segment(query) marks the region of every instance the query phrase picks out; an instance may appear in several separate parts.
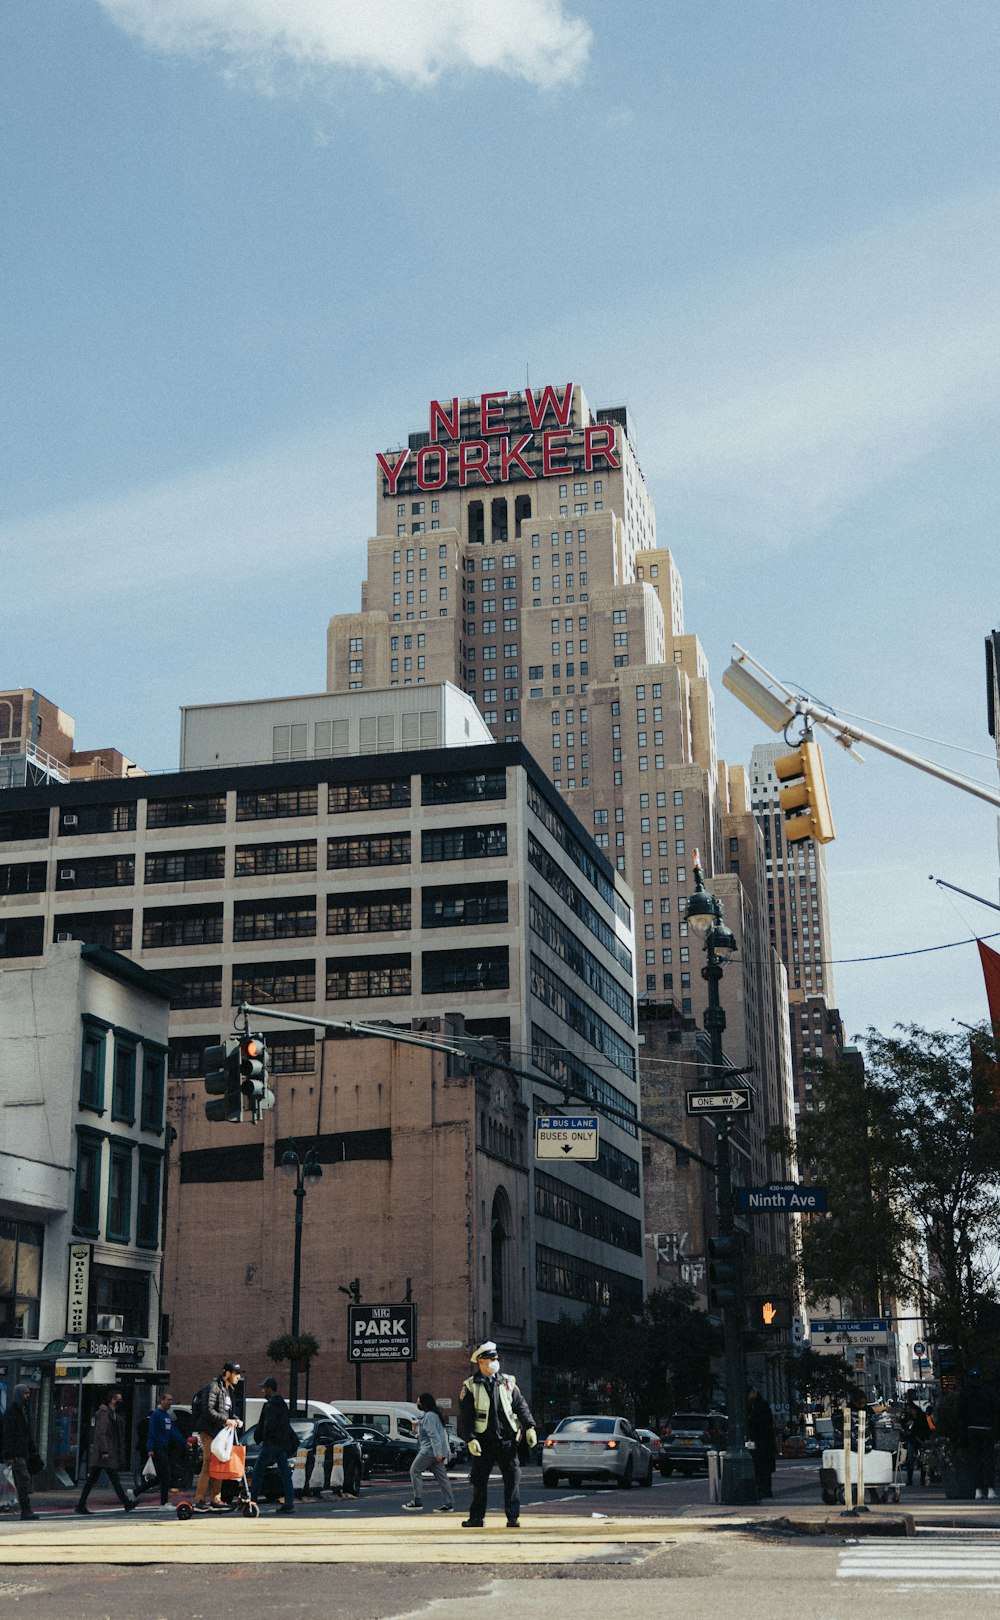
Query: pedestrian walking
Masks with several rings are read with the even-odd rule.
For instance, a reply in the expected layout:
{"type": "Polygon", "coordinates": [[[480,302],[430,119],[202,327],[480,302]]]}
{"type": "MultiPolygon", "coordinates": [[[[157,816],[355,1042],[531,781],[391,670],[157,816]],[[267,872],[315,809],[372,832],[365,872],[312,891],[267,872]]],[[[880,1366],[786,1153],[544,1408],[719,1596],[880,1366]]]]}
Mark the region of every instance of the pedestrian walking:
{"type": "Polygon", "coordinates": [[[277,1467],[284,1493],[284,1502],[276,1511],[287,1514],[294,1512],[295,1502],[294,1488],[288,1455],[289,1446],[295,1437],[291,1427],[289,1408],[279,1392],[277,1380],[272,1376],[264,1380],[261,1386],[265,1397],[265,1404],[254,1431],[254,1437],[260,1448],[254,1468],[250,1490],[252,1500],[257,1503],[264,1474],[271,1466],[277,1467]]]}
{"type": "Polygon", "coordinates": [[[199,1394],[202,1398],[197,1412],[193,1414],[197,1421],[202,1452],[202,1466],[196,1489],[193,1507],[195,1512],[226,1511],[221,1494],[222,1480],[210,1477],[211,1441],[225,1426],[237,1431],[243,1423],[235,1414],[235,1392],[243,1376],[241,1364],[227,1362],[218,1376],[199,1394]],[[205,1498],[211,1492],[210,1504],[205,1498]]]}
{"type": "Polygon", "coordinates": [[[148,1417],[146,1442],[147,1456],[152,1460],[160,1490],[160,1507],[167,1506],[171,1487],[171,1465],[170,1454],[172,1449],[186,1452],[187,1444],[171,1414],[173,1397],[169,1390],[165,1390],[160,1397],[157,1406],[148,1417]]]}
{"type": "Polygon", "coordinates": [[[995,1393],[982,1377],[980,1370],[976,1367],[969,1369],[966,1381],[958,1397],[957,1414],[959,1443],[968,1453],[975,1496],[976,1500],[995,1500],[995,1446],[1000,1425],[1000,1404],[995,1393]]]}
{"type": "Polygon", "coordinates": [[[21,1520],[33,1520],[39,1517],[31,1508],[30,1497],[31,1471],[28,1460],[34,1452],[28,1416],[31,1388],[28,1383],[18,1383],[14,1388],[9,1406],[3,1418],[2,1435],[2,1460],[10,1466],[14,1485],[20,1507],[21,1520]]]}
{"type": "Polygon", "coordinates": [[[418,1395],[418,1405],[421,1411],[418,1452],[410,1469],[410,1477],[413,1494],[411,1501],[403,1504],[404,1511],[422,1511],[421,1485],[423,1472],[430,1471],[442,1491],[443,1503],[434,1510],[438,1512],[450,1512],[454,1510],[454,1500],[445,1465],[450,1457],[450,1444],[446,1428],[434,1398],[429,1392],[418,1395]]]}
{"type": "Polygon", "coordinates": [[[746,1439],[753,1442],[753,1459],[758,1495],[761,1500],[773,1497],[772,1477],[776,1466],[776,1445],[772,1410],[755,1386],[750,1385],[747,1392],[746,1439]]]}
{"type": "Polygon", "coordinates": [[[927,1415],[914,1398],[910,1396],[905,1403],[900,1428],[906,1449],[904,1466],[907,1486],[912,1487],[914,1471],[918,1469],[921,1486],[927,1486],[927,1470],[923,1454],[925,1445],[929,1442],[932,1432],[927,1415]]]}
{"type": "Polygon", "coordinates": [[[463,1527],[482,1527],[484,1522],[489,1478],[495,1463],[503,1479],[505,1512],[509,1529],[518,1527],[520,1509],[518,1443],[522,1438],[530,1450],[537,1442],[534,1419],[512,1375],[501,1373],[496,1343],[484,1340],[470,1358],[477,1370],[463,1383],[460,1397],[458,1427],[460,1437],[466,1441],[471,1458],[470,1477],[472,1496],[469,1517],[462,1522],[463,1527]]]}
{"type": "Polygon", "coordinates": [[[74,1511],[79,1514],[90,1513],[85,1503],[103,1471],[126,1513],[133,1511],[138,1504],[127,1496],[120,1479],[120,1471],[127,1461],[127,1447],[124,1424],[121,1412],[123,1396],[118,1389],[111,1391],[106,1401],[98,1408],[89,1458],[89,1471],[80,1497],[74,1511]]]}

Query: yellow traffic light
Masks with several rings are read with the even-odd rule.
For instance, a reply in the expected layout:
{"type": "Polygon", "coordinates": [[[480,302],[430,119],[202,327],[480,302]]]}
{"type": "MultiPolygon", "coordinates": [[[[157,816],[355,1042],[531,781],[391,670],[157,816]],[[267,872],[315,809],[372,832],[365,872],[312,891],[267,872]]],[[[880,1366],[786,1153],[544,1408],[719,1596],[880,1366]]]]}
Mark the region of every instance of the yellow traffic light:
{"type": "Polygon", "coordinates": [[[784,815],[786,843],[794,843],[809,838],[818,843],[826,843],[835,839],[835,834],[819,746],[814,741],[804,740],[795,752],[776,759],[774,767],[778,779],[789,784],[779,790],[779,802],[784,815]]]}

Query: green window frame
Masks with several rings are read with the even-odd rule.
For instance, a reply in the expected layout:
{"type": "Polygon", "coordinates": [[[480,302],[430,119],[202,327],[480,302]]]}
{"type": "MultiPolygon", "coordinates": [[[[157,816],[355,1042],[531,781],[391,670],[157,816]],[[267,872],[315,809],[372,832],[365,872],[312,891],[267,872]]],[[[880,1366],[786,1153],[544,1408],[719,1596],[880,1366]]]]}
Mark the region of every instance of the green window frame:
{"type": "Polygon", "coordinates": [[[158,1150],[140,1147],[138,1160],[136,1212],[136,1246],[146,1249],[158,1249],[160,1240],[161,1180],[162,1156],[158,1150]]]}
{"type": "Polygon", "coordinates": [[[165,1085],[166,1061],[167,1053],[165,1048],[143,1043],[142,1078],[140,1101],[140,1128],[161,1135],[164,1127],[165,1085]]]}
{"type": "Polygon", "coordinates": [[[104,1101],[107,1045],[107,1033],[111,1026],[88,1015],[84,1015],[82,1022],[83,1026],[80,1083],[78,1106],[103,1115],[105,1105],[104,1101]]]}
{"type": "Polygon", "coordinates": [[[100,1229],[100,1197],[102,1170],[102,1154],[103,1134],[83,1127],[77,1127],[77,1147],[74,1195],[73,1235],[97,1239],[100,1229]]]}
{"type": "Polygon", "coordinates": [[[105,1230],[106,1241],[129,1244],[131,1236],[132,1162],[134,1144],[117,1139],[109,1143],[109,1166],[105,1230]]]}
{"type": "Polygon", "coordinates": [[[135,1120],[135,1102],[138,1038],[130,1032],[115,1028],[111,1101],[111,1119],[132,1125],[135,1120]]]}

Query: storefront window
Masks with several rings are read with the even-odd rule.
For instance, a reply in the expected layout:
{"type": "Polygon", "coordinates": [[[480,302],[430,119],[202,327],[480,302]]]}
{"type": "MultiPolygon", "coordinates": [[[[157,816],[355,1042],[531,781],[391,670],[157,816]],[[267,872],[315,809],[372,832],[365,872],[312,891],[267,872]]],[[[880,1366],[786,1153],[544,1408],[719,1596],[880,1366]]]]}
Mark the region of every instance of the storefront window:
{"type": "Polygon", "coordinates": [[[38,1334],[44,1229],[43,1224],[0,1219],[0,1336],[7,1338],[37,1339],[38,1334]]]}

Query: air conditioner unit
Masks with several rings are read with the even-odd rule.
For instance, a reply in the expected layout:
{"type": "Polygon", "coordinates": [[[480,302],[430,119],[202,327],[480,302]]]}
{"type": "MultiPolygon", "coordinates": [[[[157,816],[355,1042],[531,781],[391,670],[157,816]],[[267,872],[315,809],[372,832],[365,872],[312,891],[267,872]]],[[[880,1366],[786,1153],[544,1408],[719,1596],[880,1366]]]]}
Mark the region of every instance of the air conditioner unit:
{"type": "Polygon", "coordinates": [[[78,824],[78,816],[75,814],[66,814],[63,818],[63,826],[67,828],[72,827],[76,827],[78,824]]]}
{"type": "Polygon", "coordinates": [[[122,1333],[124,1325],[124,1316],[120,1314],[98,1314],[97,1319],[97,1330],[101,1332],[122,1333]]]}
{"type": "Polygon", "coordinates": [[[69,882],[75,881],[75,869],[69,868],[60,869],[59,874],[60,881],[69,882]]]}
{"type": "Polygon", "coordinates": [[[56,942],[68,942],[72,941],[74,937],[72,933],[68,932],[60,932],[56,934],[56,942]]]}

